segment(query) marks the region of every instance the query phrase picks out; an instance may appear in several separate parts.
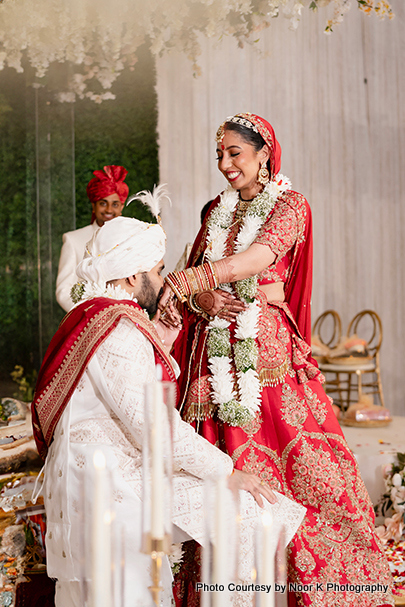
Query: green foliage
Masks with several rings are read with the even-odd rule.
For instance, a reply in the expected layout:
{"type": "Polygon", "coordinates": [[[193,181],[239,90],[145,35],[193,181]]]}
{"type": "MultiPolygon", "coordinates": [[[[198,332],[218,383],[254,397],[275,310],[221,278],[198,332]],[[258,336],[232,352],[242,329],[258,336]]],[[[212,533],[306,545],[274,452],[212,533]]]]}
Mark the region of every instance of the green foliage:
{"type": "Polygon", "coordinates": [[[8,103],[6,98],[5,97],[5,96],[0,93],[0,126],[6,122],[7,120],[7,114],[12,111],[12,109],[8,103]]]}
{"type": "Polygon", "coordinates": [[[21,365],[16,365],[14,369],[10,374],[13,381],[17,384],[18,388],[16,392],[12,395],[17,399],[21,401],[29,403],[32,402],[37,378],[37,373],[35,369],[27,374],[24,374],[24,369],[21,365]]]}
{"type": "MultiPolygon", "coordinates": [[[[64,314],[56,302],[54,293],[63,233],[90,223],[91,207],[86,195],[86,186],[94,171],[108,164],[122,164],[129,172],[126,179],[131,195],[142,189],[151,189],[158,180],[157,111],[154,62],[148,50],[144,47],[134,68],[123,73],[112,88],[117,100],[106,101],[99,105],[88,99],[79,100],[74,105],[61,103],[54,98],[58,87],[66,88],[67,66],[53,65],[39,88],[32,87],[33,74],[28,67],[22,75],[7,67],[0,72],[0,217],[0,291],[0,376],[7,377],[17,363],[29,372],[38,368],[50,340],[64,314]]],[[[150,220],[150,213],[140,203],[134,202],[124,209],[124,215],[150,220]]]]}

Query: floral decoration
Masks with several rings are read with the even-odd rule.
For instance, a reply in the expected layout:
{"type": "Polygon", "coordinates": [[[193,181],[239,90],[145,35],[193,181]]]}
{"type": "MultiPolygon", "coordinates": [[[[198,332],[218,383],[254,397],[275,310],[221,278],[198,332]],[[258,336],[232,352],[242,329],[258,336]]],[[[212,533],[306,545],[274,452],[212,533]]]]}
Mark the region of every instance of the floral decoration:
{"type": "MultiPolygon", "coordinates": [[[[240,299],[247,304],[247,308],[237,315],[235,333],[236,341],[231,349],[229,322],[216,316],[208,325],[207,351],[213,402],[219,405],[218,414],[221,420],[234,426],[242,426],[251,421],[259,410],[261,389],[257,368],[258,354],[257,338],[261,309],[256,297],[257,293],[257,276],[235,282],[234,288],[240,299]]],[[[279,173],[250,203],[235,240],[234,253],[244,252],[254,241],[262,226],[273,209],[279,196],[291,187],[290,181],[279,173]]],[[[221,195],[219,204],[211,213],[208,220],[208,228],[206,257],[213,262],[225,258],[225,247],[239,198],[237,191],[229,186],[221,195]]],[[[233,292],[231,284],[220,284],[222,289],[233,292]]]]}
{"type": "MultiPolygon", "coordinates": [[[[270,25],[271,19],[282,15],[288,19],[294,30],[298,25],[303,8],[333,7],[333,17],[328,20],[325,31],[330,34],[334,25],[340,23],[353,0],[147,0],[119,0],[118,4],[107,0],[70,0],[66,2],[51,0],[0,0],[0,69],[7,65],[22,73],[24,55],[36,71],[37,78],[42,80],[52,62],[70,62],[74,67],[66,90],[58,94],[59,101],[72,102],[77,98],[87,97],[97,103],[115,98],[110,89],[113,83],[126,66],[132,70],[137,60],[137,50],[145,42],[149,42],[152,53],[156,56],[173,49],[183,52],[191,59],[195,73],[199,71],[197,58],[201,51],[198,36],[202,34],[219,40],[225,35],[233,35],[240,45],[257,40],[259,32],[270,25]]],[[[357,0],[358,7],[367,14],[373,13],[381,18],[394,16],[390,4],[385,0],[357,0]]]]}
{"type": "Polygon", "coordinates": [[[168,556],[169,561],[173,576],[179,573],[183,560],[184,555],[182,547],[182,543],[175,543],[177,544],[172,544],[171,548],[171,552],[168,556]]]}
{"type": "Polygon", "coordinates": [[[72,288],[70,294],[72,301],[76,305],[90,299],[98,297],[102,297],[120,300],[132,300],[137,303],[137,301],[135,297],[120,286],[118,285],[115,286],[111,284],[101,286],[100,284],[92,282],[83,281],[75,283],[72,288]]]}
{"type": "Polygon", "coordinates": [[[390,509],[394,512],[391,517],[386,517],[383,525],[377,527],[376,531],[384,545],[390,540],[400,541],[404,528],[405,498],[405,453],[397,453],[397,462],[384,466],[383,473],[386,490],[376,508],[376,513],[386,515],[390,509]]]}

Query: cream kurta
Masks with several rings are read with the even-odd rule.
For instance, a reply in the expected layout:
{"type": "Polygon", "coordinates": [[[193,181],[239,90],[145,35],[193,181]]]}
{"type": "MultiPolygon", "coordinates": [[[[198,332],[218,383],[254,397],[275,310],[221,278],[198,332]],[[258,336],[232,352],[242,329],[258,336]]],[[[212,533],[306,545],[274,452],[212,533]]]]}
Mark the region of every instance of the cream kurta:
{"type": "MultiPolygon", "coordinates": [[[[155,381],[155,362],[153,346],[128,318],[122,318],[115,329],[100,346],[81,379],[56,428],[46,461],[44,486],[43,490],[48,524],[46,542],[48,575],[62,582],[69,582],[82,580],[85,572],[85,534],[88,533],[92,491],[88,485],[94,450],[102,448],[111,476],[111,496],[117,523],[115,533],[122,537],[118,526],[123,525],[125,537],[125,600],[119,600],[120,607],[148,607],[153,605],[148,587],[150,558],[140,552],[141,538],[141,499],[142,483],[141,452],[143,425],[143,384],[155,381]]],[[[203,479],[220,473],[231,474],[233,467],[232,459],[197,434],[191,426],[181,420],[176,410],[174,416],[174,504],[173,521],[176,526],[201,543],[203,542],[203,479]]],[[[243,518],[241,537],[243,560],[241,570],[248,574],[253,563],[253,529],[259,510],[250,494],[241,491],[241,507],[243,518]]],[[[305,509],[293,507],[287,536],[291,537],[301,522],[305,509]]],[[[72,607],[80,604],[72,599],[62,598],[59,584],[56,600],[57,607],[72,607]]],[[[167,563],[164,574],[165,590],[165,604],[170,604],[170,571],[167,563]]]]}
{"type": "Polygon", "coordinates": [[[56,285],[56,298],[60,306],[67,312],[72,308],[74,304],[70,297],[70,292],[72,287],[78,280],[76,273],[76,267],[83,259],[86,245],[100,227],[95,220],[93,223],[82,228],[63,234],[63,243],[60,255],[56,285]]]}

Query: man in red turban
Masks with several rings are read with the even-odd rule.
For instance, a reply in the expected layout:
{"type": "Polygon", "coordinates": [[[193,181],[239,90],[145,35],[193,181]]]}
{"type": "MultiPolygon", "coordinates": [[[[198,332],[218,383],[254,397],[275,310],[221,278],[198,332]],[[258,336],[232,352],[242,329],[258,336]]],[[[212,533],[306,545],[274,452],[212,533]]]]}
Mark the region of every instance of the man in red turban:
{"type": "Polygon", "coordinates": [[[92,212],[91,223],[83,228],[65,233],[63,237],[63,243],[61,251],[56,287],[56,298],[60,306],[67,312],[72,308],[73,303],[70,297],[70,290],[77,281],[76,270],[77,265],[83,258],[86,244],[90,241],[96,231],[108,221],[122,214],[123,207],[128,195],[129,190],[128,186],[124,181],[128,171],[122,166],[109,165],[102,170],[93,171],[94,176],[89,182],[86,189],[87,195],[92,205],[92,212]]]}
{"type": "Polygon", "coordinates": [[[124,167],[111,165],[112,166],[105,166],[103,171],[97,170],[92,174],[96,175],[90,181],[86,189],[87,195],[92,205],[93,210],[91,224],[95,221],[100,227],[107,221],[121,214],[123,206],[128,196],[129,187],[124,181],[128,172],[124,167]]]}

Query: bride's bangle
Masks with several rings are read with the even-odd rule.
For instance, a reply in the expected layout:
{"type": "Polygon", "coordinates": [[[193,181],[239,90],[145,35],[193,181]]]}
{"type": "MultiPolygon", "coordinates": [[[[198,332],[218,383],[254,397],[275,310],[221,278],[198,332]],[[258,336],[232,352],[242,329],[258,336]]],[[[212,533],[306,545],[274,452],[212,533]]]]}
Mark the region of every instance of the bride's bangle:
{"type": "Polygon", "coordinates": [[[211,320],[211,316],[201,307],[198,305],[195,299],[195,296],[189,296],[187,299],[187,305],[190,310],[195,313],[201,316],[207,320],[211,320]]]}
{"type": "Polygon", "coordinates": [[[200,315],[204,314],[204,311],[197,303],[194,296],[189,296],[187,299],[187,305],[191,311],[192,311],[200,315]]]}
{"type": "Polygon", "coordinates": [[[201,265],[177,272],[171,272],[166,277],[166,281],[169,285],[177,297],[181,302],[185,302],[190,297],[197,293],[204,291],[214,290],[220,285],[213,265],[211,262],[207,262],[201,265]]]}

